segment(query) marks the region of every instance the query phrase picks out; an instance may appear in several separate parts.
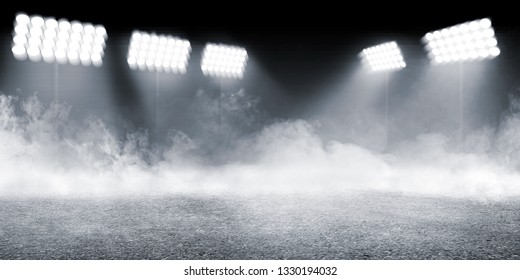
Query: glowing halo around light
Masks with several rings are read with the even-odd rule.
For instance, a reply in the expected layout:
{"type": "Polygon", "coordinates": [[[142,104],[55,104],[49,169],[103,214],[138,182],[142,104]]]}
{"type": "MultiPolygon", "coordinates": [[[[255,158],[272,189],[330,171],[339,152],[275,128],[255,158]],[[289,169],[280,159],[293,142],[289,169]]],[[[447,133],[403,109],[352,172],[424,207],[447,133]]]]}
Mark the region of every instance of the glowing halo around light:
{"type": "Polygon", "coordinates": [[[400,49],[396,42],[392,41],[393,42],[389,42],[364,49],[360,54],[363,64],[368,67],[371,71],[375,72],[384,71],[396,71],[405,68],[406,64],[403,57],[400,49]]]}
{"type": "Polygon", "coordinates": [[[57,20],[51,17],[45,18],[37,15],[33,16],[29,16],[23,13],[18,13],[15,18],[12,48],[12,52],[15,58],[19,60],[24,60],[28,59],[34,62],[43,61],[49,63],[57,62],[61,64],[69,63],[73,65],[81,64],[85,66],[93,65],[98,67],[102,65],[102,61],[107,38],[107,33],[105,29],[102,25],[93,25],[89,23],[83,23],[76,21],[70,22],[64,19],[57,20]]]}
{"type": "Polygon", "coordinates": [[[429,58],[433,64],[443,64],[467,61],[490,59],[497,57],[500,53],[500,51],[493,27],[489,18],[484,18],[433,31],[427,33],[422,39],[429,58]]]}
{"type": "Polygon", "coordinates": [[[138,31],[134,31],[131,36],[127,59],[127,63],[131,69],[145,71],[143,70],[162,72],[185,73],[186,71],[191,51],[191,46],[189,41],[176,37],[143,32],[138,31]]]}
{"type": "Polygon", "coordinates": [[[247,52],[244,48],[220,44],[207,43],[203,51],[201,65],[201,69],[204,75],[207,76],[223,78],[236,78],[240,79],[243,77],[248,57],[247,52]]]}

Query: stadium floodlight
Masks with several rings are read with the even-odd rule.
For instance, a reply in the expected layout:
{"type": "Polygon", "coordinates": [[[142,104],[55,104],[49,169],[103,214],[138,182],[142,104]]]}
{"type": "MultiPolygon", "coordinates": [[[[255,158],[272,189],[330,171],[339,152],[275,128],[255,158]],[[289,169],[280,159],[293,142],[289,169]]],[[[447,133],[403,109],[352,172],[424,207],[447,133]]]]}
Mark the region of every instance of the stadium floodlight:
{"type": "Polygon", "coordinates": [[[127,63],[131,69],[145,71],[143,70],[163,72],[185,73],[190,55],[191,47],[189,41],[171,36],[152,34],[138,31],[134,31],[131,38],[127,59],[127,63]]]}
{"type": "Polygon", "coordinates": [[[223,78],[242,78],[244,73],[248,57],[247,52],[244,48],[220,44],[207,43],[203,51],[201,65],[201,69],[204,75],[207,76],[223,78]]]}
{"type": "Polygon", "coordinates": [[[405,68],[406,64],[403,57],[400,49],[395,41],[391,41],[393,42],[389,42],[364,49],[360,54],[363,64],[368,67],[374,72],[385,71],[396,71],[405,68]]]}
{"type": "Polygon", "coordinates": [[[384,137],[386,146],[388,144],[389,128],[389,123],[388,119],[389,111],[389,94],[388,86],[389,72],[401,70],[407,66],[402,55],[402,53],[398,45],[395,41],[392,41],[363,49],[360,55],[362,64],[373,72],[386,72],[385,79],[385,132],[384,137]]]}
{"type": "Polygon", "coordinates": [[[425,45],[425,48],[432,63],[437,64],[442,64],[466,61],[489,59],[497,57],[500,53],[495,33],[489,18],[484,18],[464,23],[427,33],[422,40],[425,45]]]}
{"type": "Polygon", "coordinates": [[[35,62],[42,61],[49,63],[57,62],[61,64],[69,63],[75,65],[81,64],[85,66],[92,65],[97,66],[101,66],[106,44],[107,34],[106,29],[101,25],[93,25],[89,23],[83,23],[76,21],[70,22],[64,19],[57,20],[51,17],[44,18],[38,15],[32,16],[23,13],[19,13],[15,17],[12,50],[12,52],[16,59],[20,60],[24,60],[28,59],[35,62]]]}

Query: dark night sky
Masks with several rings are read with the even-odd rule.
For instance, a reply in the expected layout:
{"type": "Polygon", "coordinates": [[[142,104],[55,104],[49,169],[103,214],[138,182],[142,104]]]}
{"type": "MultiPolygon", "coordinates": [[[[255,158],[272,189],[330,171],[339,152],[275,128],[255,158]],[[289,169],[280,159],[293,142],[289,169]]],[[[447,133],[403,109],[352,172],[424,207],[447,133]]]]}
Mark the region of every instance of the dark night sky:
{"type": "MultiPolygon", "coordinates": [[[[504,93],[518,84],[520,80],[517,69],[520,59],[518,52],[520,25],[515,17],[507,14],[515,8],[493,3],[496,8],[475,4],[462,6],[451,2],[430,4],[423,1],[411,4],[392,2],[384,4],[366,1],[348,7],[348,2],[326,3],[322,1],[296,4],[285,4],[273,1],[249,1],[238,3],[223,3],[215,1],[210,4],[194,1],[183,3],[159,1],[148,1],[120,4],[97,1],[69,1],[66,5],[41,1],[35,4],[23,0],[3,7],[0,12],[0,30],[4,35],[4,48],[9,41],[15,15],[19,12],[104,25],[108,32],[106,65],[119,80],[114,84],[121,87],[111,91],[115,102],[126,116],[141,116],[133,113],[145,105],[137,97],[140,92],[133,85],[135,81],[128,76],[126,64],[124,60],[128,39],[133,30],[175,35],[190,40],[193,46],[200,46],[191,53],[195,60],[205,42],[234,44],[246,47],[255,64],[249,71],[258,66],[277,87],[276,91],[266,88],[262,79],[249,80],[249,88],[256,89],[251,94],[260,96],[264,109],[275,116],[298,115],[306,109],[305,104],[313,104],[315,98],[323,98],[323,88],[342,80],[348,67],[360,64],[357,55],[363,48],[395,39],[403,51],[408,67],[398,75],[402,81],[395,79],[395,83],[412,84],[416,79],[415,75],[427,59],[420,40],[426,32],[488,16],[492,19],[502,53],[496,60],[500,63],[507,62],[504,93]]],[[[169,102],[163,102],[169,111],[182,111],[186,102],[180,99],[186,96],[176,96],[169,102]]],[[[25,92],[36,90],[46,91],[38,82],[49,82],[43,77],[35,77],[34,86],[24,85],[25,92]]],[[[199,84],[201,73],[181,78],[189,88],[199,84]]],[[[1,89],[11,93],[20,84],[5,78],[10,84],[1,89]]],[[[88,107],[88,102],[82,99],[75,100],[67,99],[70,104],[88,107]]],[[[101,83],[97,81],[82,88],[88,92],[97,92],[96,86],[101,83]]],[[[96,108],[102,101],[92,101],[91,107],[96,108]]],[[[77,97],[85,94],[70,92],[77,97]]],[[[53,84],[48,84],[47,91],[51,90],[53,84]]],[[[196,90],[191,88],[185,92],[192,93],[196,90]]],[[[64,83],[61,91],[67,91],[64,83]]],[[[190,61],[190,66],[198,67],[190,61]]],[[[178,116],[169,118],[179,120],[178,116]]],[[[89,69],[80,72],[85,74],[89,69]]]]}
{"type": "MultiPolygon", "coordinates": [[[[134,29],[177,34],[195,42],[220,41],[244,45],[251,51],[262,58],[263,62],[276,69],[276,63],[284,64],[307,59],[320,64],[337,61],[337,57],[348,52],[356,53],[365,46],[379,43],[384,39],[393,40],[405,36],[415,39],[419,45],[419,39],[426,32],[477,18],[491,17],[496,28],[511,29],[517,25],[517,20],[506,13],[510,10],[505,6],[496,5],[497,9],[476,5],[456,5],[462,7],[456,8],[453,2],[429,4],[423,1],[410,5],[393,1],[385,4],[375,3],[371,1],[360,2],[350,7],[345,3],[332,4],[321,1],[304,4],[283,4],[279,1],[247,1],[239,3],[224,3],[215,0],[209,4],[198,1],[188,1],[177,6],[175,2],[155,1],[133,1],[139,4],[110,4],[106,1],[70,1],[64,5],[41,0],[37,4],[21,1],[2,8],[1,27],[4,32],[10,32],[14,15],[20,11],[30,14],[37,14],[97,23],[105,25],[110,35],[118,34],[126,37],[134,29]],[[314,53],[319,54],[319,60],[312,57],[314,53]]],[[[312,63],[308,63],[307,68],[312,67],[312,63]]]]}
{"type": "MultiPolygon", "coordinates": [[[[274,1],[247,1],[239,3],[223,3],[216,1],[209,4],[198,1],[190,1],[178,6],[174,2],[144,1],[133,4],[110,4],[99,1],[70,1],[65,5],[41,1],[36,4],[23,1],[2,7],[1,27],[4,32],[10,32],[14,15],[20,11],[30,14],[38,14],[105,25],[110,35],[120,35],[125,36],[135,29],[177,34],[195,42],[218,41],[240,44],[252,49],[261,56],[271,56],[280,51],[289,61],[291,57],[302,59],[294,53],[303,52],[320,52],[320,58],[327,60],[329,53],[332,57],[351,48],[356,50],[372,44],[376,44],[387,38],[390,40],[405,36],[418,40],[426,32],[477,18],[491,17],[496,28],[511,29],[517,25],[517,19],[507,14],[508,8],[504,6],[494,10],[484,6],[473,5],[473,9],[459,8],[452,11],[453,1],[450,5],[436,2],[434,6],[422,1],[410,6],[393,1],[389,4],[382,4],[371,2],[362,2],[350,7],[345,3],[332,4],[321,1],[304,4],[284,4],[274,1]]],[[[284,60],[276,59],[274,63],[284,63],[284,60]]]]}
{"type": "Polygon", "coordinates": [[[279,1],[249,1],[234,3],[215,1],[208,4],[198,1],[189,1],[178,5],[174,2],[156,1],[136,1],[122,5],[103,1],[69,1],[66,5],[43,1],[33,3],[22,1],[1,8],[0,30],[7,34],[11,32],[14,15],[19,12],[102,24],[106,27],[110,38],[118,37],[127,38],[133,29],[175,35],[186,38],[194,44],[203,44],[207,41],[244,45],[271,75],[281,83],[290,86],[306,81],[312,85],[314,79],[331,76],[343,69],[346,61],[353,62],[362,48],[396,39],[401,46],[408,44],[422,57],[420,39],[426,32],[479,18],[490,17],[497,32],[508,32],[508,40],[518,40],[516,33],[520,30],[517,18],[508,14],[513,8],[493,2],[495,8],[477,4],[466,5],[437,1],[432,4],[422,1],[410,5],[393,1],[383,4],[370,1],[363,1],[353,4],[338,2],[334,4],[322,1],[297,4],[283,4],[279,1]]]}
{"type": "Polygon", "coordinates": [[[363,48],[395,39],[402,48],[409,65],[413,64],[413,59],[426,59],[420,40],[426,32],[484,17],[490,17],[497,32],[500,46],[516,51],[520,24],[516,18],[508,14],[512,8],[494,3],[495,8],[477,4],[461,5],[450,2],[443,3],[438,1],[433,4],[422,1],[410,5],[393,1],[382,4],[369,1],[359,2],[351,6],[346,2],[327,3],[323,1],[297,4],[283,4],[279,1],[248,1],[237,3],[214,1],[209,4],[198,1],[191,1],[177,5],[176,2],[154,1],[128,2],[124,5],[99,1],[69,1],[66,5],[42,1],[31,3],[21,0],[1,9],[0,30],[7,34],[11,33],[14,17],[17,12],[24,12],[30,15],[36,14],[105,25],[109,35],[109,45],[116,37],[127,38],[135,28],[144,31],[176,35],[190,40],[193,45],[208,42],[219,42],[245,46],[248,51],[271,77],[291,92],[316,92],[307,88],[326,83],[344,74],[345,64],[357,62],[357,55],[363,48]],[[500,37],[504,32],[506,36],[500,37]]]}

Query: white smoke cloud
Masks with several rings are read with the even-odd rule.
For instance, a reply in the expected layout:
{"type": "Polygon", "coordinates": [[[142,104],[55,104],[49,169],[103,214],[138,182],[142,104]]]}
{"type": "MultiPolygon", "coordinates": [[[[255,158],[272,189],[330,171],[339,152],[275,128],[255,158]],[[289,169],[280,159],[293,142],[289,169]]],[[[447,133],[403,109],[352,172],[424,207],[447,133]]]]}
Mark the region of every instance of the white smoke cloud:
{"type": "Polygon", "coordinates": [[[520,115],[514,107],[497,131],[485,128],[466,136],[465,149],[453,148],[450,137],[440,134],[422,134],[415,139],[402,142],[390,151],[379,152],[351,143],[323,139],[318,132],[319,124],[301,120],[286,120],[267,125],[258,132],[233,140],[233,147],[225,149],[228,156],[224,163],[208,163],[198,151],[201,147],[200,139],[194,139],[180,131],[170,131],[167,147],[158,147],[151,144],[146,131],[135,131],[123,137],[116,136],[99,118],[90,117],[80,124],[69,120],[70,107],[59,103],[43,104],[36,95],[21,101],[15,97],[0,95],[0,196],[18,195],[45,196],[107,196],[130,195],[159,195],[171,193],[215,193],[246,194],[262,192],[274,193],[310,193],[361,191],[379,191],[485,199],[497,199],[520,195],[520,115]]]}

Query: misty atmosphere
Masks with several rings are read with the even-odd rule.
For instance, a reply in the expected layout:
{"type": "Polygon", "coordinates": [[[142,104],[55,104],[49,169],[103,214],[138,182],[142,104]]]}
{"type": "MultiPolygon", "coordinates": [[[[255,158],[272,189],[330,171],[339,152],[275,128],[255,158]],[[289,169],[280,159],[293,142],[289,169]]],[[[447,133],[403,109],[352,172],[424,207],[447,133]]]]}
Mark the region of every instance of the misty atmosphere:
{"type": "MultiPolygon", "coordinates": [[[[508,198],[519,194],[520,148],[517,143],[519,138],[520,102],[513,92],[506,96],[507,108],[498,113],[488,108],[487,118],[483,117],[482,103],[488,102],[490,95],[468,85],[465,100],[465,127],[461,136],[457,100],[458,83],[454,82],[448,93],[427,91],[418,87],[427,82],[418,80],[411,88],[419,94],[407,93],[401,104],[391,104],[387,135],[385,131],[384,92],[381,87],[382,76],[369,76],[362,72],[345,86],[330,90],[337,96],[324,95],[331,100],[316,102],[297,117],[272,117],[263,107],[261,97],[253,95],[241,87],[219,94],[212,83],[208,90],[198,88],[171,111],[159,106],[153,95],[144,101],[155,113],[147,113],[146,105],[135,119],[142,119],[141,123],[112,115],[97,115],[95,110],[76,108],[65,101],[53,100],[53,93],[25,93],[19,88],[12,94],[1,94],[2,169],[6,171],[0,190],[3,195],[122,195],[188,192],[214,193],[227,192],[247,194],[261,192],[303,193],[308,192],[342,192],[350,190],[377,190],[415,194],[468,197],[480,200],[508,198]],[[26,170],[30,176],[16,170],[26,170]]],[[[178,102],[179,98],[164,96],[165,101],[178,102]]],[[[129,108],[115,109],[123,112],[129,108]]]]}
{"type": "MultiPolygon", "coordinates": [[[[434,66],[424,57],[418,38],[398,37],[408,67],[395,73],[369,73],[359,63],[358,53],[366,44],[358,41],[346,48],[344,41],[329,49],[323,47],[336,37],[329,35],[307,45],[296,42],[271,47],[257,38],[247,44],[248,62],[243,79],[205,77],[200,69],[203,41],[201,34],[193,40],[191,57],[185,74],[130,70],[127,64],[128,34],[109,35],[102,67],[15,60],[11,52],[9,34],[3,34],[0,56],[0,259],[519,259],[520,131],[520,85],[513,70],[518,61],[513,43],[506,32],[497,34],[502,53],[496,59],[434,66]]],[[[248,42],[244,35],[232,43],[248,42]]]]}

